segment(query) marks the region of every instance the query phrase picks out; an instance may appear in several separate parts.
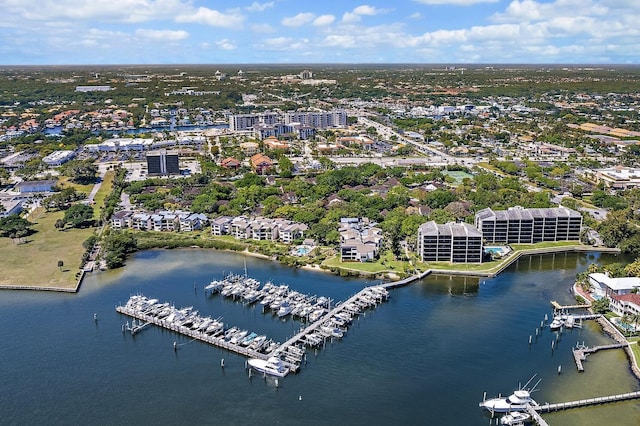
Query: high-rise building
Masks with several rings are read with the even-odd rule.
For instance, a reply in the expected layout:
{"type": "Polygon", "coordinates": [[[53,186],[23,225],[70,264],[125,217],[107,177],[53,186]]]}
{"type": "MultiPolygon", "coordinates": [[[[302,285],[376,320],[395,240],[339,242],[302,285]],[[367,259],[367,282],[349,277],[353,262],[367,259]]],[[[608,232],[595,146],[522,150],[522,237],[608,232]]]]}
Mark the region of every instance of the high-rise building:
{"type": "Polygon", "coordinates": [[[455,223],[451,222],[443,225],[431,221],[421,225],[418,230],[418,254],[423,262],[436,261],[467,263],[482,263],[483,251],[482,234],[472,225],[464,223],[455,223]]]}
{"type": "Polygon", "coordinates": [[[148,175],[163,175],[163,176],[175,174],[180,174],[178,151],[169,151],[162,149],[157,151],[149,151],[146,157],[147,159],[148,175]]]}
{"type": "Polygon", "coordinates": [[[512,207],[507,210],[495,211],[489,208],[478,211],[475,216],[475,225],[482,233],[485,243],[535,243],[549,241],[571,241],[580,239],[582,217],[580,213],[565,207],[551,208],[537,208],[527,209],[520,207],[512,207]]]}

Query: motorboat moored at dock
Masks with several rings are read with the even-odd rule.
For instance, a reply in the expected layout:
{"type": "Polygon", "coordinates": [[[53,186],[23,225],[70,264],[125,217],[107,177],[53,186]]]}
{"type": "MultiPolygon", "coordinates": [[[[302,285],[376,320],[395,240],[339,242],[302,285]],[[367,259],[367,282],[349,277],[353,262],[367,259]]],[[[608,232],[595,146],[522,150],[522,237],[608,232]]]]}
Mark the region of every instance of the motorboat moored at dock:
{"type": "Polygon", "coordinates": [[[523,425],[531,419],[531,417],[528,413],[516,411],[504,415],[500,419],[500,425],[515,426],[523,425]]]}
{"type": "Polygon", "coordinates": [[[538,384],[540,383],[541,379],[537,381],[533,387],[529,388],[527,387],[536,376],[535,375],[521,388],[520,388],[507,397],[502,397],[486,399],[479,403],[480,407],[484,408],[493,413],[508,413],[518,411],[526,411],[528,406],[534,407],[540,405],[531,397],[531,393],[535,391],[538,384]]]}
{"type": "Polygon", "coordinates": [[[251,368],[261,373],[262,373],[278,377],[285,377],[289,372],[289,370],[280,359],[275,357],[272,357],[266,360],[258,359],[249,359],[248,364],[251,368]]]}

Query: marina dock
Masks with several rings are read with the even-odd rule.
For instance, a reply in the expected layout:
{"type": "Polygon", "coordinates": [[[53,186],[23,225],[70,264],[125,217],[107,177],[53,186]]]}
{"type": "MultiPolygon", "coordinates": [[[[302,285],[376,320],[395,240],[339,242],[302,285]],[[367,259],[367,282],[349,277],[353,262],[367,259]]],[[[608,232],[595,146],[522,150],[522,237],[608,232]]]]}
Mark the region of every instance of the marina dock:
{"type": "Polygon", "coordinates": [[[572,350],[574,358],[578,371],[584,372],[584,368],[583,363],[586,359],[587,355],[594,353],[598,351],[603,350],[618,349],[627,347],[629,343],[621,343],[591,347],[587,347],[583,345],[578,346],[572,350]]]}
{"type": "Polygon", "coordinates": [[[166,303],[140,295],[132,296],[124,306],[116,306],[117,312],[134,318],[133,326],[122,325],[123,332],[130,331],[132,335],[152,324],[180,334],[247,357],[266,360],[276,357],[291,371],[297,372],[306,356],[305,346],[317,347],[324,344],[327,338],[342,338],[353,318],[353,317],[373,308],[388,298],[388,291],[381,285],[367,286],[345,301],[337,304],[331,309],[331,300],[325,297],[309,296],[291,290],[285,285],[277,286],[270,282],[261,287],[257,280],[244,276],[230,276],[220,282],[215,280],[205,288],[205,293],[219,293],[224,297],[232,297],[239,300],[244,300],[243,305],[248,306],[259,301],[263,307],[263,314],[268,307],[273,314],[283,317],[289,315],[307,321],[307,325],[282,344],[267,340],[266,336],[233,327],[225,327],[220,318],[214,321],[211,317],[201,317],[192,307],[179,309],[166,303]]]}
{"type": "Polygon", "coordinates": [[[370,287],[366,287],[342,303],[339,304],[329,311],[317,321],[304,328],[281,345],[276,351],[278,353],[283,353],[287,351],[289,347],[298,343],[303,343],[303,339],[308,335],[314,332],[324,323],[329,320],[337,314],[339,314],[346,310],[350,311],[349,314],[353,313],[349,307],[352,307],[354,303],[364,298],[368,294],[370,293],[370,287]]]}
{"type": "Polygon", "coordinates": [[[553,300],[552,302],[551,300],[551,305],[553,306],[554,310],[561,311],[573,309],[585,309],[590,307],[592,305],[588,304],[570,305],[560,305],[557,301],[553,300]]]}
{"type": "Polygon", "coordinates": [[[247,348],[238,344],[234,344],[226,341],[222,338],[209,335],[203,332],[195,330],[185,326],[180,326],[162,319],[149,315],[144,314],[140,312],[125,306],[117,306],[115,311],[137,319],[166,329],[203,342],[252,358],[267,359],[269,354],[261,353],[247,348]]]}
{"type": "Polygon", "coordinates": [[[538,426],[549,426],[549,425],[536,410],[537,407],[534,408],[532,405],[528,404],[526,406],[526,411],[531,417],[538,426]]]}
{"type": "Polygon", "coordinates": [[[636,399],[640,399],[640,391],[626,393],[592,398],[574,401],[551,404],[547,403],[547,404],[531,407],[533,411],[542,412],[550,412],[569,409],[616,402],[636,399]]]}

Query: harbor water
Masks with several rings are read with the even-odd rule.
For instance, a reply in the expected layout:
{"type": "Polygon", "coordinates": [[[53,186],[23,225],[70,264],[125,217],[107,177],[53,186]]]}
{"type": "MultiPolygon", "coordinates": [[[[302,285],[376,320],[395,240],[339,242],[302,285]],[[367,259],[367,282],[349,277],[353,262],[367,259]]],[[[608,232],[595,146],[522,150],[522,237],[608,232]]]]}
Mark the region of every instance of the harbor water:
{"type": "MultiPolygon", "coordinates": [[[[123,269],[88,275],[78,294],[0,291],[0,380],[2,425],[48,424],[206,424],[243,425],[253,423],[288,425],[313,424],[385,425],[390,424],[488,425],[491,417],[477,406],[486,391],[488,397],[509,393],[535,374],[542,380],[533,397],[540,403],[553,403],[640,390],[622,350],[602,351],[588,356],[584,373],[577,373],[570,349],[578,342],[593,345],[611,343],[594,321],[585,322],[582,329],[569,330],[560,335],[539,327],[546,314],[551,315],[550,300],[572,305],[573,298],[568,291],[577,273],[586,269],[589,263],[618,261],[613,257],[574,253],[524,257],[494,279],[433,276],[390,292],[390,299],[356,319],[342,340],[327,341],[325,349],[309,351],[299,373],[279,379],[246,374],[245,358],[151,325],[133,337],[121,329],[130,318],[115,312],[115,306],[125,303],[132,294],[142,294],[179,307],[193,306],[202,316],[222,317],[226,326],[238,326],[283,342],[304,324],[292,319],[280,319],[255,304],[249,307],[219,295],[204,295],[203,286],[232,272],[249,275],[263,282],[283,283],[302,293],[331,297],[337,303],[373,283],[362,279],[347,279],[320,272],[286,268],[274,262],[233,253],[195,249],[170,251],[156,250],[137,253],[123,269]]],[[[630,401],[542,415],[550,425],[640,425],[640,401],[630,401]]]]}

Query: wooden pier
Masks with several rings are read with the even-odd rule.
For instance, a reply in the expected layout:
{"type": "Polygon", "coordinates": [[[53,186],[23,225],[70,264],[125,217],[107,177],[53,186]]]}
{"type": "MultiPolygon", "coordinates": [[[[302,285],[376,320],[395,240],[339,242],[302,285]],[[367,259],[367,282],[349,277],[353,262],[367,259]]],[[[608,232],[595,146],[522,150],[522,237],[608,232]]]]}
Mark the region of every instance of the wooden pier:
{"type": "Polygon", "coordinates": [[[583,360],[584,362],[588,354],[594,353],[600,350],[604,350],[624,348],[628,346],[628,343],[624,342],[626,343],[621,343],[591,347],[587,347],[581,346],[573,349],[573,354],[576,365],[579,372],[584,372],[583,360]]]}
{"type": "Polygon", "coordinates": [[[627,393],[586,399],[552,404],[547,403],[543,405],[533,406],[531,407],[534,411],[546,413],[556,411],[602,404],[636,399],[640,399],[640,391],[636,391],[627,393]]]}
{"type": "MultiPolygon", "coordinates": [[[[313,332],[319,327],[335,315],[343,311],[347,305],[359,299],[363,295],[369,291],[369,287],[365,287],[364,289],[350,297],[350,298],[331,309],[324,315],[317,320],[311,323],[306,327],[302,329],[276,349],[273,353],[285,353],[290,346],[296,345],[296,343],[302,343],[302,339],[313,332]]],[[[394,282],[395,286],[401,285],[405,285],[406,283],[397,284],[400,282],[394,282]]],[[[378,287],[385,287],[385,285],[381,285],[378,287]]]]}
{"type": "Polygon", "coordinates": [[[537,407],[534,408],[532,405],[528,404],[526,406],[526,410],[527,412],[535,422],[538,426],[549,426],[548,424],[536,410],[537,407]]]}
{"type": "Polygon", "coordinates": [[[146,315],[124,306],[117,306],[116,311],[122,314],[130,316],[139,320],[144,321],[175,332],[183,335],[239,354],[245,356],[252,358],[257,358],[265,360],[270,356],[253,350],[246,347],[225,341],[223,337],[215,337],[199,331],[191,329],[185,326],[179,326],[153,316],[146,315]]]}
{"type": "Polygon", "coordinates": [[[558,310],[563,311],[561,310],[578,309],[585,309],[590,307],[591,305],[590,304],[570,305],[560,305],[557,301],[553,300],[555,301],[551,301],[551,304],[554,308],[554,310],[558,310]]]}

